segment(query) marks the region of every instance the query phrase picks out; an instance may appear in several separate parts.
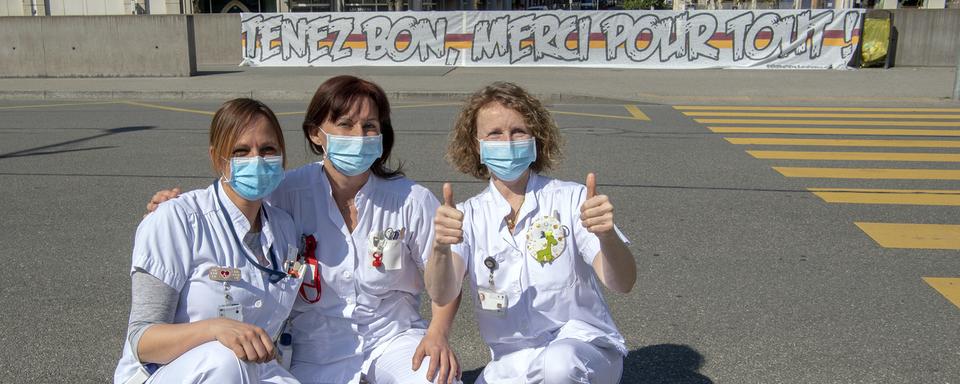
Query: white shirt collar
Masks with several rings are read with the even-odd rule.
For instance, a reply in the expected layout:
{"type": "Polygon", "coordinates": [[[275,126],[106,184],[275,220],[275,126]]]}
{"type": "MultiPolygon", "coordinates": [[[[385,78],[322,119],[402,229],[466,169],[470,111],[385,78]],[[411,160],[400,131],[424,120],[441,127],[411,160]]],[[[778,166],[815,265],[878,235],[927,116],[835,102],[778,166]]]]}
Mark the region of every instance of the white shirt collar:
{"type": "MultiPolygon", "coordinates": [[[[522,227],[519,223],[524,222],[525,218],[538,209],[538,205],[536,193],[543,187],[540,184],[542,178],[535,172],[530,170],[525,189],[525,194],[524,199],[519,211],[515,225],[515,229],[522,227]]],[[[498,217],[505,217],[511,213],[511,208],[509,203],[496,187],[493,182],[492,176],[488,183],[487,196],[497,209],[498,217]]],[[[501,231],[508,231],[507,226],[504,219],[500,224],[501,231]]]]}

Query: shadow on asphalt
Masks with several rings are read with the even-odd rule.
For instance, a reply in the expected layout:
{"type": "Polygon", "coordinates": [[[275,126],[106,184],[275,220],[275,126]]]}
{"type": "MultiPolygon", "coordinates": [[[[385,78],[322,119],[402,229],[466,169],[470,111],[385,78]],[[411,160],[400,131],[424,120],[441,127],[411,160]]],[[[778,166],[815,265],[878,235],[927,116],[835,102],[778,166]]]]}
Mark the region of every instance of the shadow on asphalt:
{"type": "Polygon", "coordinates": [[[624,362],[623,378],[620,383],[627,384],[637,383],[652,384],[713,384],[712,380],[698,372],[704,363],[705,359],[698,351],[686,345],[666,344],[659,344],[630,351],[624,362]]]}
{"type": "Polygon", "coordinates": [[[198,71],[191,74],[190,77],[194,77],[207,76],[215,75],[230,74],[244,72],[240,70],[208,70],[206,71],[198,71]]]}
{"type": "MultiPolygon", "coordinates": [[[[620,384],[713,384],[712,380],[698,372],[704,363],[705,359],[697,350],[685,345],[662,344],[645,347],[630,351],[624,361],[624,368],[620,384]]],[[[474,383],[484,367],[462,373],[462,379],[465,384],[474,383]]]]}
{"type": "Polygon", "coordinates": [[[154,129],[154,126],[130,126],[108,129],[102,131],[103,133],[83,138],[37,147],[22,150],[8,153],[0,154],[0,159],[46,155],[70,152],[85,151],[114,148],[114,146],[104,146],[81,148],[69,148],[70,146],[112,135],[154,129]]]}

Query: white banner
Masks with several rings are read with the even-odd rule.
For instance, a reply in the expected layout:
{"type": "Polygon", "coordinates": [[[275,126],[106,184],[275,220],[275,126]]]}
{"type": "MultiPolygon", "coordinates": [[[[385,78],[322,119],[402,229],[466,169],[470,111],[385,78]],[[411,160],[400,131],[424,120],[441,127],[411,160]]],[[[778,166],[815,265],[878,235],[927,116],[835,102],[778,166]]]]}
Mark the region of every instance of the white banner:
{"type": "Polygon", "coordinates": [[[856,52],[864,9],[839,10],[689,11],[560,11],[333,13],[283,13],[277,14],[245,13],[241,15],[242,65],[262,66],[564,66],[630,68],[737,68],[816,69],[844,68],[856,52]]]}

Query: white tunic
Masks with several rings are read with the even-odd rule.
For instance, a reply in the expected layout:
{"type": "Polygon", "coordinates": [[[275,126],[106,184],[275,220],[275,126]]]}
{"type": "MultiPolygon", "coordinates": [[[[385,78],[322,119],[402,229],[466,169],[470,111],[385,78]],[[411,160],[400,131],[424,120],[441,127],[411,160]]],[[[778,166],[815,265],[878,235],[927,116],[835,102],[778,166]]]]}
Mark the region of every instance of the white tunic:
{"type": "MultiPolygon", "coordinates": [[[[322,292],[319,303],[311,304],[301,298],[295,303],[292,315],[293,357],[292,373],[303,382],[338,383],[357,382],[361,374],[395,337],[411,332],[423,334],[427,324],[419,315],[420,295],[424,288],[422,273],[426,260],[432,250],[433,234],[433,218],[439,203],[430,191],[406,178],[385,179],[372,175],[356,195],[357,223],[351,234],[331,194],[331,186],[320,161],[288,172],[283,183],[269,198],[274,205],[291,213],[299,233],[314,235],[317,241],[316,257],[320,266],[322,292]],[[394,270],[374,266],[369,236],[389,229],[403,230],[399,239],[401,268],[394,270]]],[[[313,281],[308,272],[305,281],[313,281]]]]}
{"type": "Polygon", "coordinates": [[[453,246],[453,250],[463,258],[473,291],[479,288],[490,289],[506,294],[507,307],[503,314],[483,309],[475,296],[475,312],[482,336],[490,348],[493,361],[483,373],[489,382],[503,382],[489,379],[518,380],[517,376],[529,365],[529,361],[498,361],[517,351],[543,347],[556,339],[576,339],[602,347],[615,349],[625,356],[627,352],[624,339],[615,326],[593,268],[592,263],[600,248],[599,239],[580,224],[580,207],[587,197],[584,185],[551,179],[531,172],[524,200],[517,217],[515,235],[509,232],[504,219],[511,211],[510,205],[491,182],[487,189],[458,206],[464,214],[464,229],[463,242],[453,246]],[[550,223],[548,216],[558,219],[558,227],[551,232],[551,241],[561,239],[553,247],[554,261],[541,264],[527,247],[527,232],[533,234],[535,223],[550,223]],[[493,288],[489,283],[490,271],[483,263],[489,255],[497,262],[493,288]]]}
{"type": "MultiPolygon", "coordinates": [[[[244,322],[262,327],[270,336],[277,336],[293,304],[301,279],[288,277],[275,284],[270,283],[267,274],[258,269],[244,257],[243,251],[253,255],[246,245],[238,244],[221,212],[215,196],[215,189],[212,185],[206,189],[191,191],[160,205],[156,211],[144,218],[137,230],[133,252],[131,273],[138,267],[181,293],[173,323],[187,323],[219,317],[218,306],[225,304],[224,285],[209,278],[209,270],[214,267],[232,267],[241,269],[241,280],[228,284],[233,304],[241,304],[244,322]]],[[[272,247],[281,266],[287,259],[295,259],[298,251],[298,236],[289,214],[263,203],[266,214],[261,231],[261,242],[264,254],[269,258],[272,247]]],[[[242,213],[220,187],[219,197],[240,239],[248,233],[251,225],[242,213]]],[[[129,342],[125,342],[122,356],[115,372],[114,382],[124,382],[142,366],[134,357],[129,342]]]]}

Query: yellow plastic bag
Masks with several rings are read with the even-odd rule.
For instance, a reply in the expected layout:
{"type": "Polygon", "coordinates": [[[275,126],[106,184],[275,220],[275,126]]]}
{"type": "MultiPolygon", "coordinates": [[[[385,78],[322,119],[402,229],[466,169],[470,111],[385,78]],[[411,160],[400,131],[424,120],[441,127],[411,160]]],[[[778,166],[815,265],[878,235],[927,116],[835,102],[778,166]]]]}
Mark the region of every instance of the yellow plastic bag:
{"type": "Polygon", "coordinates": [[[880,66],[884,64],[889,50],[890,33],[891,29],[890,23],[890,19],[885,19],[867,18],[864,23],[864,30],[862,36],[863,40],[862,53],[863,67],[880,66]]]}

